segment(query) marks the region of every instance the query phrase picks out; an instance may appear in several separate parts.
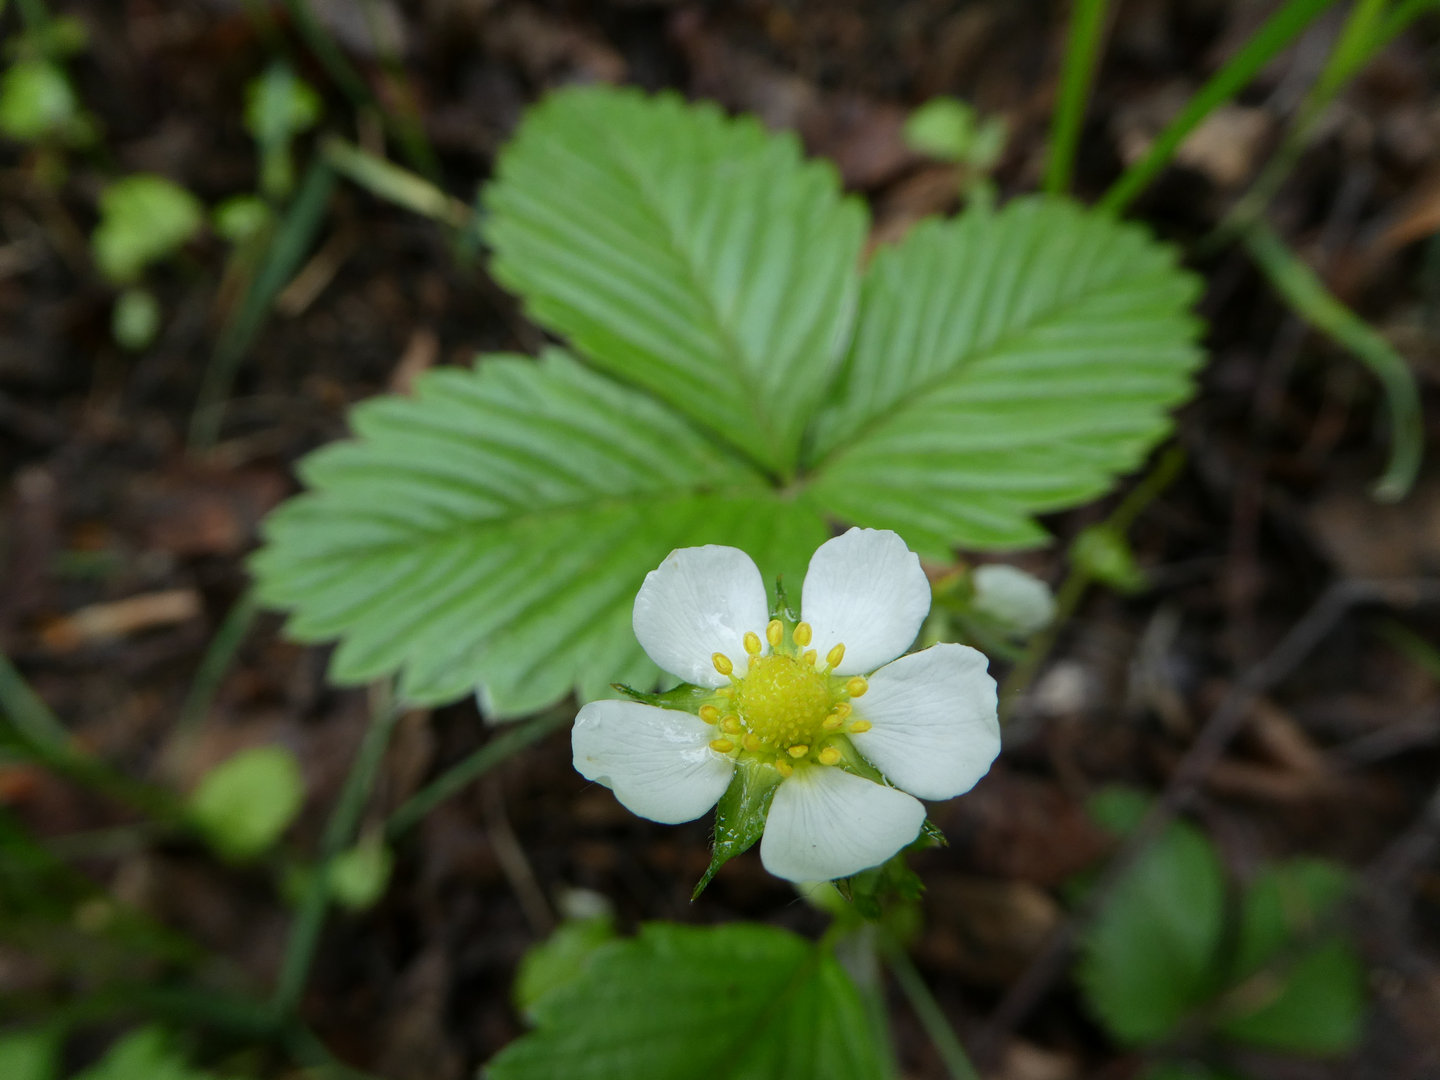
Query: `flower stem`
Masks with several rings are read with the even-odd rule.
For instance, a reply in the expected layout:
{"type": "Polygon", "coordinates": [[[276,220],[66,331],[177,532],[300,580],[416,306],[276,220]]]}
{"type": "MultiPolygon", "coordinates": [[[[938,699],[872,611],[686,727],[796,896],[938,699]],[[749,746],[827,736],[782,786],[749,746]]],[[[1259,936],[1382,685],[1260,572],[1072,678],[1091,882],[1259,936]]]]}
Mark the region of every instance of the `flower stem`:
{"type": "Polygon", "coordinates": [[[882,949],[885,959],[912,1009],[941,1058],[951,1080],[980,1080],[980,1076],[960,1042],[943,1010],[903,946],[888,936],[884,939],[882,949]]]}
{"type": "Polygon", "coordinates": [[[271,1000],[271,1008],[277,1018],[290,1016],[296,1010],[318,945],[330,899],[328,871],[333,860],[354,836],[375,781],[392,733],[403,711],[387,685],[376,694],[371,721],[322,836],[319,862],[302,900],[287,942],[278,984],[271,1000]]]}

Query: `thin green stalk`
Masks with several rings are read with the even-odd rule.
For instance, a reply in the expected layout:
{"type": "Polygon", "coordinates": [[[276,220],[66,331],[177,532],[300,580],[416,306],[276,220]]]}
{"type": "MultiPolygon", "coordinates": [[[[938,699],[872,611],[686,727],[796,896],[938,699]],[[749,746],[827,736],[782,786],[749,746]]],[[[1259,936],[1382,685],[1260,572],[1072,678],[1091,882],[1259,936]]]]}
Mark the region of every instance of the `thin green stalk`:
{"type": "Polygon", "coordinates": [[[1212,111],[1232,98],[1335,0],[1288,0],[1284,7],[1267,21],[1254,35],[1187,103],[1180,113],[1157,137],[1146,155],[1127,170],[1099,202],[1101,209],[1120,214],[1172,159],[1185,139],[1212,111]]]}
{"type": "Polygon", "coordinates": [[[461,231],[472,229],[474,216],[470,207],[449,195],[426,179],[387,160],[370,153],[348,141],[333,135],[323,139],[322,153],[332,167],[351,181],[375,195],[410,211],[461,231]]]}
{"type": "Polygon", "coordinates": [[[943,1010],[904,948],[893,940],[886,940],[883,949],[885,958],[902,991],[929,1038],[939,1054],[951,1080],[980,1080],[980,1076],[960,1042],[943,1010]]]}
{"type": "Polygon", "coordinates": [[[568,711],[552,711],[515,725],[495,736],[483,746],[444,772],[414,795],[392,814],[385,826],[386,840],[393,842],[418,823],[441,803],[454,796],[485,774],[522,750],[569,723],[573,718],[568,711]]]}
{"type": "Polygon", "coordinates": [[[321,156],[312,162],[293,201],[289,206],[235,315],[224,327],[206,370],[190,425],[189,442],[192,449],[206,449],[214,443],[219,433],[223,409],[239,366],[261,330],[274,299],[297,270],[310,249],[329,202],[336,174],[321,156]]]}
{"type": "Polygon", "coordinates": [[[1052,118],[1048,159],[1043,188],[1049,194],[1062,194],[1070,188],[1076,150],[1093,81],[1099,62],[1108,6],[1107,0],[1074,0],[1061,76],[1060,94],[1052,118]]]}
{"type": "Polygon", "coordinates": [[[1232,239],[1252,222],[1260,219],[1314,137],[1319,119],[1342,87],[1368,63],[1374,54],[1417,15],[1440,0],[1422,0],[1417,4],[1401,5],[1415,8],[1394,28],[1384,12],[1391,0],[1359,0],[1352,7],[1321,73],[1308,92],[1283,140],[1255,181],[1227,215],[1210,240],[1209,247],[1220,241],[1232,239]]]}
{"type": "MultiPolygon", "coordinates": [[[[1033,681],[1041,666],[1050,654],[1059,635],[1075,613],[1094,579],[1084,567],[1072,560],[1066,577],[1057,591],[1055,614],[1047,627],[1031,639],[1024,654],[1003,680],[999,693],[999,709],[1002,724],[1008,721],[1015,704],[1033,681]]],[[[1105,521],[1104,526],[1122,537],[1126,534],[1143,511],[1178,478],[1186,459],[1184,449],[1172,445],[1163,453],[1153,469],[1132,489],[1105,521]]]]}
{"type": "Polygon", "coordinates": [[[258,613],[258,607],[251,592],[246,591],[231,608],[212,639],[201,661],[181,709],[176,732],[183,736],[192,733],[204,722],[221,683],[234,660],[258,613]]]}
{"type": "Polygon", "coordinates": [[[279,979],[270,1004],[276,1018],[292,1016],[298,1005],[318,946],[330,899],[328,872],[332,861],[354,838],[395,727],[404,710],[386,688],[382,700],[376,702],[371,721],[322,836],[319,858],[287,940],[279,979]]]}
{"type": "Polygon", "coordinates": [[[1420,466],[1424,437],[1422,412],[1415,378],[1404,360],[1383,337],[1336,299],[1313,272],[1295,256],[1275,232],[1258,221],[1243,233],[1243,240],[1256,265],[1296,315],[1352,353],[1376,376],[1384,390],[1391,423],[1391,452],[1387,468],[1372,490],[1376,498],[1386,501],[1399,501],[1410,489],[1420,466]]]}

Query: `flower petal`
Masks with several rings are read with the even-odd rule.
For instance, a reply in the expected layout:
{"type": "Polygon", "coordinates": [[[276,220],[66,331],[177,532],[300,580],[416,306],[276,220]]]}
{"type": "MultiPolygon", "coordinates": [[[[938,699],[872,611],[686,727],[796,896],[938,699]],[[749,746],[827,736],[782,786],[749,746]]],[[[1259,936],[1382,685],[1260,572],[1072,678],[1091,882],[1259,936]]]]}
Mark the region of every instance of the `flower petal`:
{"type": "Polygon", "coordinates": [[[707,812],[727,789],[734,766],[732,760],[708,747],[715,730],[691,714],[633,702],[608,700],[585,704],[578,714],[572,732],[573,765],[583,776],[611,788],[621,803],[638,815],[667,825],[692,820],[707,812]]]}
{"type": "Polygon", "coordinates": [[[871,722],[871,730],[849,736],[860,753],[898,786],[923,799],[948,799],[969,790],[988,770],[1000,750],[996,683],[987,672],[987,658],[975,649],[957,644],[939,644],[886,665],[869,677],[865,696],[852,701],[855,718],[871,722]]]}
{"type": "Polygon", "coordinates": [[[710,545],[672,550],[657,569],[648,573],[635,601],[632,626],[640,645],[658,666],[687,682],[709,687],[725,685],[729,680],[714,669],[711,656],[719,651],[738,664],[743,656],[743,636],[746,631],[763,632],[770,616],[766,591],[758,568],[746,553],[734,547],[710,545]]]}
{"type": "Polygon", "coordinates": [[[761,844],[761,862],[771,874],[794,881],[823,881],[847,876],[881,863],[916,838],[926,815],[923,805],[909,795],[836,768],[812,765],[798,770],[776,788],[761,844]]]}
{"type": "Polygon", "coordinates": [[[865,674],[900,656],[914,641],[931,605],[931,589],[917,557],[897,534],[891,531],[854,528],[820,546],[812,557],[802,589],[802,617],[814,630],[813,647],[823,659],[836,644],[843,643],[845,650],[838,674],[865,674]]]}

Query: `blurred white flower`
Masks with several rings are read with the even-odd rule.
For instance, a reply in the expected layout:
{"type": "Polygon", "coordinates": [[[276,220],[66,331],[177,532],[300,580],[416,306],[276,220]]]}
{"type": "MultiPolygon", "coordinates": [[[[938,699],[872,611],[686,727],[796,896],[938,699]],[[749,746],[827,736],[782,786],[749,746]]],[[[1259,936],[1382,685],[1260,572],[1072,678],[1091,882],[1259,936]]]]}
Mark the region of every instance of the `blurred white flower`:
{"type": "Polygon", "coordinates": [[[920,799],[947,799],[968,791],[989,768],[1000,748],[995,686],[982,653],[959,644],[939,644],[905,657],[928,612],[932,591],[917,558],[894,532],[855,528],[817,548],[803,583],[800,622],[771,619],[760,571],[744,551],[715,545],[675,550],[647,577],[635,601],[633,624],[639,643],[658,665],[684,681],[715,690],[695,714],[629,701],[595,701],[581,708],[571,736],[576,770],[609,787],[632,812],[664,824],[692,820],[708,811],[726,790],[737,766],[774,769],[779,777],[760,848],[767,871],[792,881],[823,881],[850,875],[883,862],[916,838],[926,815],[920,799]]]}

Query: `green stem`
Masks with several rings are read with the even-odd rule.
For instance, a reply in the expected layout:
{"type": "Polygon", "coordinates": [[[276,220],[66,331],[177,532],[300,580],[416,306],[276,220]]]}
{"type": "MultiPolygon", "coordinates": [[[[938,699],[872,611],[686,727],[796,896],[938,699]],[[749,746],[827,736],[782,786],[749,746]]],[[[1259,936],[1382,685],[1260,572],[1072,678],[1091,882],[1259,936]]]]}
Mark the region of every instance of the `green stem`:
{"type": "Polygon", "coordinates": [[[1122,212],[1171,160],[1190,133],[1215,109],[1233,97],[1283,49],[1287,46],[1322,12],[1335,0],[1289,0],[1187,103],[1180,113],[1157,137],[1146,155],[1127,170],[1098,203],[1101,209],[1118,214],[1122,212]]]}
{"type": "MultiPolygon", "coordinates": [[[[1003,680],[999,697],[1001,723],[1007,722],[1015,704],[1033,681],[1040,667],[1049,656],[1060,633],[1074,615],[1093,580],[1091,574],[1071,560],[1071,568],[1056,594],[1056,612],[1049,625],[1031,640],[1024,654],[1003,680]]],[[[1177,478],[1185,463],[1186,454],[1179,446],[1171,446],[1163,453],[1155,466],[1128,494],[1105,521],[1104,526],[1124,537],[1141,513],[1177,478]]]]}
{"type": "Polygon", "coordinates": [[[426,179],[337,136],[329,136],[322,142],[322,152],[331,166],[351,181],[375,195],[413,212],[463,232],[473,227],[474,215],[470,207],[449,195],[426,179]]]}
{"type": "Polygon", "coordinates": [[[943,1010],[904,948],[899,943],[887,939],[883,946],[884,956],[901,989],[915,1014],[939,1054],[951,1080],[980,1080],[979,1074],[960,1042],[943,1010]]]}
{"type": "Polygon", "coordinates": [[[252,593],[246,592],[236,601],[212,639],[201,661],[181,709],[176,732],[181,735],[191,735],[205,720],[222,680],[233,662],[258,613],[258,609],[252,593]]]}
{"type": "Polygon", "coordinates": [[[169,790],[132,779],[73,746],[69,733],[54,714],[35,694],[7,658],[0,653],[0,726],[0,740],[24,758],[76,783],[138,810],[164,824],[183,827],[186,821],[183,803],[169,790]]]}
{"type": "Polygon", "coordinates": [[[437,806],[457,794],[480,777],[525,748],[571,722],[573,718],[569,711],[553,711],[515,725],[495,736],[483,746],[444,772],[414,795],[392,814],[385,826],[386,840],[393,842],[417,824],[437,806]]]}
{"type": "Polygon", "coordinates": [[[1391,422],[1391,452],[1388,467],[1373,489],[1375,497],[1384,501],[1398,501],[1411,489],[1420,464],[1424,443],[1423,418],[1416,381],[1403,357],[1379,334],[1335,298],[1313,272],[1293,254],[1276,233],[1263,223],[1255,222],[1242,234],[1245,245],[1257,266],[1295,314],[1355,355],[1378,379],[1385,394],[1391,422]]]}
{"type": "Polygon", "coordinates": [[[352,841],[369,798],[391,736],[403,710],[387,689],[375,705],[371,721],[322,836],[319,860],[303,897],[288,939],[277,986],[270,1003],[276,1018],[292,1016],[299,1003],[318,945],[330,899],[328,872],[333,859],[352,841]]]}
{"type": "Polygon", "coordinates": [[[1074,0],[1061,77],[1060,95],[1052,118],[1049,152],[1043,190],[1051,194],[1063,194],[1071,184],[1075,154],[1094,77],[1099,61],[1108,5],[1107,0],[1074,0]]]}

